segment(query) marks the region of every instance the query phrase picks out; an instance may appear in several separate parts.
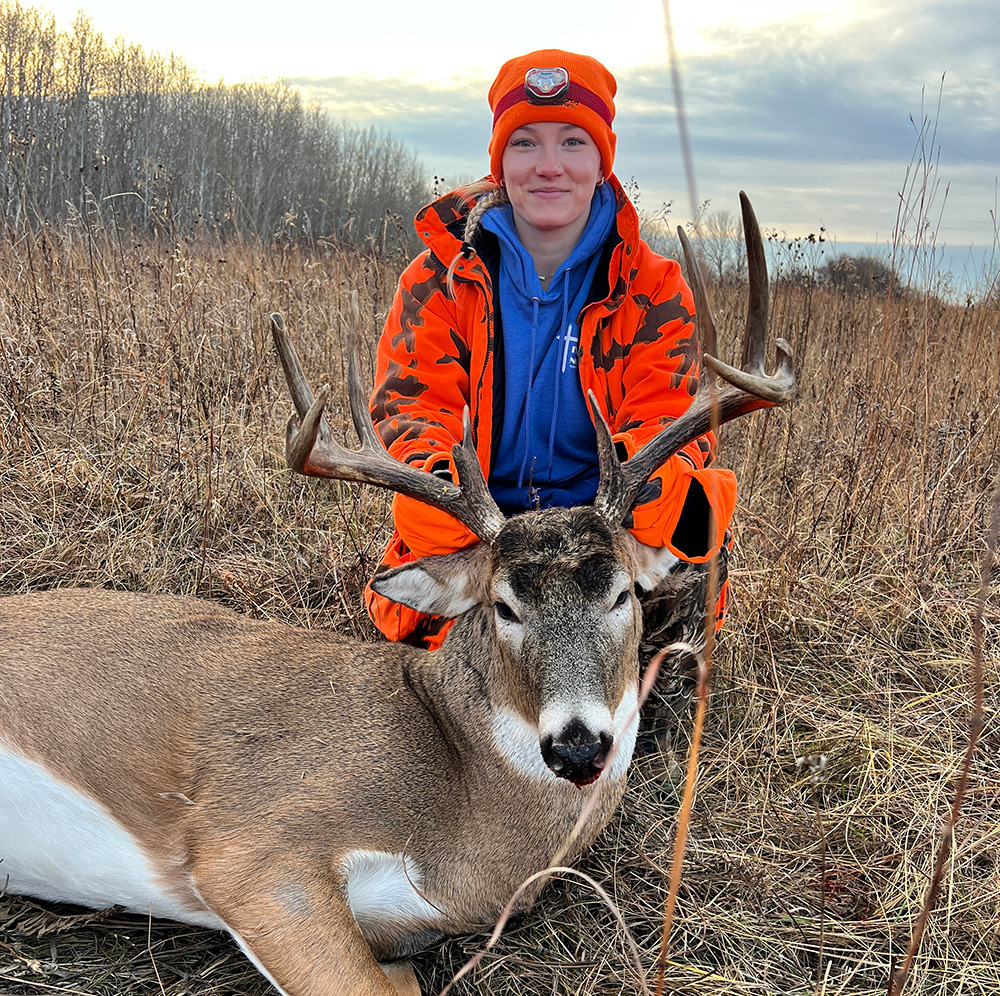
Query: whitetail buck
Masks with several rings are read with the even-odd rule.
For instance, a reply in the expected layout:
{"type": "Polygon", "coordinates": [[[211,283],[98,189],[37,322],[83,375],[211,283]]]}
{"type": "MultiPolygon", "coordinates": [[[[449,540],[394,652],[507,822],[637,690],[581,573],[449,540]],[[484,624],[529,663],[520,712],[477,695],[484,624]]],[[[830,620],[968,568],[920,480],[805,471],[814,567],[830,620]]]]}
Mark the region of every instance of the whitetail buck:
{"type": "MultiPolygon", "coordinates": [[[[75,589],[0,599],[0,884],[12,892],[95,907],[121,904],[132,911],[228,931],[272,984],[291,996],[372,996],[419,992],[407,958],[440,935],[478,930],[496,919],[523,879],[548,866],[589,803],[594,805],[569,851],[570,858],[592,843],[620,799],[635,737],[640,617],[634,584],[653,585],[663,570],[620,524],[647,476],[675,451],[715,423],[790,400],[794,387],[790,353],[779,339],[779,374],[763,374],[768,284],[756,222],[744,205],[752,280],[742,372],[705,357],[728,384],[710,402],[706,377],[688,412],[623,465],[592,397],[601,446],[601,487],[594,506],[529,512],[506,521],[492,501],[468,432],[455,453],[459,486],[398,463],[383,450],[368,418],[355,359],[348,391],[362,450],[351,452],[332,441],[322,415],[326,392],[314,401],[279,317],[274,319],[275,337],[298,413],[289,423],[286,456],[297,472],[376,484],[450,510],[483,540],[469,549],[397,569],[377,581],[381,593],[426,612],[459,617],[441,649],[432,653],[389,642],[365,644],[340,635],[254,620],[195,598],[75,589]]],[[[701,329],[715,352],[708,305],[691,259],[701,329]]],[[[529,907],[540,885],[523,894],[517,908],[529,907]]]]}

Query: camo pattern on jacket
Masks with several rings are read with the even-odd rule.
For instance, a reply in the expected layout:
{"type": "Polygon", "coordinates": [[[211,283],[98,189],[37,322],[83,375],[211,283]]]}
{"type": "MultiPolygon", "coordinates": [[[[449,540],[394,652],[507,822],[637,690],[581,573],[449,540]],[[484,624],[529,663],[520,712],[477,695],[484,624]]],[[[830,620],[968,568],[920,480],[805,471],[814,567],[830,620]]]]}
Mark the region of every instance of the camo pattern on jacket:
{"type": "MultiPolygon", "coordinates": [[[[492,281],[485,261],[460,235],[473,200],[453,191],[424,208],[415,218],[416,231],[428,248],[404,271],[379,344],[376,383],[370,406],[373,422],[390,455],[417,467],[450,462],[451,447],[462,438],[462,409],[469,406],[477,455],[487,475],[491,464],[494,423],[495,331],[492,281]],[[447,270],[454,261],[454,298],[446,287],[447,270]]],[[[629,456],[688,407],[697,389],[700,366],[693,298],[677,263],[654,254],[639,236],[637,215],[615,176],[607,178],[617,197],[616,229],[606,246],[607,270],[595,277],[590,300],[580,315],[576,359],[584,395],[592,390],[620,446],[629,456]]],[[[667,546],[686,561],[705,562],[718,551],[735,503],[735,478],[727,471],[707,469],[714,456],[714,436],[704,436],[685,447],[652,477],[628,525],[639,540],[654,546],[667,546]],[[703,557],[689,557],[670,545],[692,475],[703,485],[714,515],[715,538],[703,557]]],[[[477,540],[465,526],[438,510],[397,495],[393,507],[396,530],[377,573],[424,555],[452,552],[477,540]]],[[[440,623],[378,596],[369,587],[366,598],[371,616],[386,637],[437,646],[444,637],[440,623]]]]}

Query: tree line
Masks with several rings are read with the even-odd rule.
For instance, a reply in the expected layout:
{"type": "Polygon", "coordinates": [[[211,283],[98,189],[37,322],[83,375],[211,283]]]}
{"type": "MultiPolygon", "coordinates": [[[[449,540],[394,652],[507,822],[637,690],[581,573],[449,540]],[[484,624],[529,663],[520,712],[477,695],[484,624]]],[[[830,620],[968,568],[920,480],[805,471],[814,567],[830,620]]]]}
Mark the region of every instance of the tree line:
{"type": "Polygon", "coordinates": [[[238,235],[331,237],[358,244],[385,245],[399,238],[410,248],[410,219],[428,194],[426,177],[416,154],[384,131],[334,122],[320,109],[304,106],[299,92],[281,82],[207,86],[184,62],[117,39],[109,45],[82,12],[67,32],[58,30],[53,16],[11,0],[0,0],[0,228],[16,230],[27,223],[113,223],[151,232],[188,235],[202,230],[223,237],[238,235]]]}

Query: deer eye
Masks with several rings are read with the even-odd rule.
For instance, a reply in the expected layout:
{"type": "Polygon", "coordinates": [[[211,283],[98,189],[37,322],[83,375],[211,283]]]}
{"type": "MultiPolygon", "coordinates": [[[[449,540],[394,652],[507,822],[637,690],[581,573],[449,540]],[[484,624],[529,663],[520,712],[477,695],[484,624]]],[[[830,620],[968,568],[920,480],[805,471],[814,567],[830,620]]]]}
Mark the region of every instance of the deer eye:
{"type": "Polygon", "coordinates": [[[629,590],[626,588],[621,591],[615,601],[613,607],[616,608],[623,606],[629,599],[629,590]]]}
{"type": "Polygon", "coordinates": [[[502,620],[515,622],[519,621],[515,612],[505,602],[497,600],[494,604],[494,609],[496,613],[502,620]]]}

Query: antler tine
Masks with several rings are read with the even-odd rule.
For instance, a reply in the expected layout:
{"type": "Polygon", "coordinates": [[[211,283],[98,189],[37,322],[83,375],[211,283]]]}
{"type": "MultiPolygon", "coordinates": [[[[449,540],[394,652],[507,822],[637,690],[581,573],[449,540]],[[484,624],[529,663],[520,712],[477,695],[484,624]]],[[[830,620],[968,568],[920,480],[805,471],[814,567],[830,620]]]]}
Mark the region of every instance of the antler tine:
{"type": "Polygon", "coordinates": [[[295,350],[287,333],[283,317],[278,313],[272,313],[270,317],[274,341],[276,346],[285,376],[287,385],[299,418],[304,419],[316,400],[305,376],[295,350]]]}
{"type": "MultiPolygon", "coordinates": [[[[758,375],[763,375],[765,370],[765,356],[769,301],[768,277],[764,247],[758,223],[749,198],[743,190],[739,192],[748,265],[748,281],[749,287],[746,326],[743,344],[741,363],[742,368],[758,375]]],[[[713,350],[708,352],[714,357],[718,354],[713,350]]]]}
{"type": "MultiPolygon", "coordinates": [[[[796,392],[791,346],[782,338],[776,339],[778,370],[772,377],[764,373],[768,288],[765,255],[758,225],[748,198],[740,192],[748,254],[749,289],[747,321],[742,352],[744,369],[736,369],[706,352],[702,358],[709,369],[727,382],[721,391],[710,390],[709,378],[703,378],[691,405],[684,414],[662,430],[615,472],[609,473],[606,485],[603,457],[601,461],[601,482],[595,505],[610,521],[621,523],[643,485],[664,462],[690,442],[719,425],[761,408],[779,406],[790,402],[796,392]]],[[[687,264],[687,274],[696,300],[697,320],[702,330],[702,346],[716,336],[701,274],[686,236],[678,229],[687,264]]],[[[598,425],[599,448],[602,433],[598,425]]]]}
{"type": "Polygon", "coordinates": [[[474,510],[475,522],[470,513],[464,516],[451,512],[482,539],[492,542],[502,529],[505,519],[490,492],[473,443],[470,409],[466,405],[463,410],[463,434],[461,442],[453,445],[452,454],[458,474],[463,500],[470,510],[474,510]]]}
{"type": "Polygon", "coordinates": [[[599,487],[594,503],[595,509],[609,520],[618,523],[624,518],[632,499],[629,495],[629,482],[615,449],[611,429],[599,406],[594,392],[589,390],[587,397],[596,433],[599,468],[599,487]]]}
{"type": "MultiPolygon", "coordinates": [[[[290,418],[286,434],[286,459],[291,469],[305,475],[364,483],[387,489],[444,510],[465,524],[481,539],[493,542],[505,520],[488,490],[472,444],[470,418],[465,413],[463,442],[453,448],[462,487],[397,460],[388,454],[382,445],[368,415],[364,383],[360,371],[360,334],[355,335],[348,366],[348,394],[355,429],[362,444],[360,450],[350,450],[333,439],[322,413],[331,393],[326,384],[315,398],[304,376],[296,352],[280,315],[275,314],[271,316],[273,336],[297,413],[290,418]]],[[[360,326],[355,298],[353,306],[357,330],[360,326]]]]}
{"type": "Polygon", "coordinates": [[[368,448],[378,452],[384,451],[369,414],[367,399],[369,394],[362,375],[362,330],[357,291],[352,291],[351,306],[354,329],[348,363],[347,380],[349,406],[355,431],[364,448],[368,448]]]}
{"type": "Polygon", "coordinates": [[[795,390],[792,350],[787,341],[780,337],[776,338],[777,372],[772,378],[766,375],[765,358],[769,302],[768,276],[764,247],[758,223],[750,201],[745,192],[740,191],[740,197],[748,264],[748,299],[746,324],[741,357],[742,369],[737,369],[724,363],[714,355],[704,355],[705,364],[722,378],[742,391],[765,400],[772,406],[784,405],[793,399],[795,390]]]}

